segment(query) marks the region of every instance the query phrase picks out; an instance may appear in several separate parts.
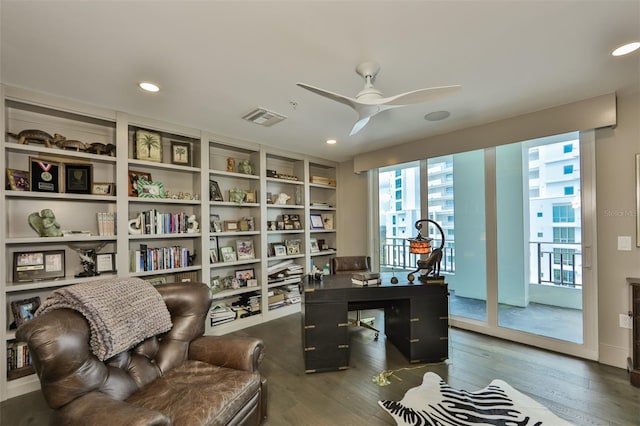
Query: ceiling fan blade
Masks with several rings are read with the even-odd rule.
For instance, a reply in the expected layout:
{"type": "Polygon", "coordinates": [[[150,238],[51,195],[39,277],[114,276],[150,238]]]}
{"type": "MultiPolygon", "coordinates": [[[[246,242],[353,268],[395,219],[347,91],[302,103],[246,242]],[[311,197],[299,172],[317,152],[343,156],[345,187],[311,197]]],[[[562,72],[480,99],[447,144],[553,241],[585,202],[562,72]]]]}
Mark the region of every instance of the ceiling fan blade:
{"type": "Polygon", "coordinates": [[[369,121],[371,117],[372,116],[369,116],[362,118],[355,123],[349,135],[350,136],[352,136],[359,132],[369,121]]]}
{"type": "Polygon", "coordinates": [[[461,89],[461,85],[454,85],[452,86],[446,86],[420,89],[408,92],[387,98],[383,98],[376,102],[379,104],[400,106],[425,102],[449,95],[461,89]]]}
{"type": "Polygon", "coordinates": [[[355,109],[360,103],[355,99],[332,92],[312,86],[302,83],[295,83],[300,87],[327,98],[344,104],[350,107],[355,109]]]}
{"type": "Polygon", "coordinates": [[[382,111],[385,107],[374,105],[368,105],[364,106],[358,106],[357,110],[359,114],[359,119],[354,125],[349,135],[352,136],[357,133],[369,122],[370,118],[382,111]]]}

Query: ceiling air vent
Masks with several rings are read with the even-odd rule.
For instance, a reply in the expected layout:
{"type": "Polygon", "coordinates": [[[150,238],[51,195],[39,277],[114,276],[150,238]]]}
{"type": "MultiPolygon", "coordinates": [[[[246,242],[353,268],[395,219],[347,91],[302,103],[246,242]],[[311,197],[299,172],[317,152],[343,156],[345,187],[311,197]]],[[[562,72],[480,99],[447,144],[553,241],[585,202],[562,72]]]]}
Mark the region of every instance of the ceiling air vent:
{"type": "Polygon", "coordinates": [[[269,127],[277,123],[282,121],[288,117],[259,107],[254,110],[242,117],[242,118],[246,120],[262,126],[269,127]]]}

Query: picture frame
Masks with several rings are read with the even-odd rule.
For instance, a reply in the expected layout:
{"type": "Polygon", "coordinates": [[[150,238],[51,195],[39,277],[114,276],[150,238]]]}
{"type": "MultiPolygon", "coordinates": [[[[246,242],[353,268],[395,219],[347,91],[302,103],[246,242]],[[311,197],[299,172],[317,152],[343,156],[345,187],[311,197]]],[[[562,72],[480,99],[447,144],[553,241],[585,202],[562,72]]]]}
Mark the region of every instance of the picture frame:
{"type": "Polygon", "coordinates": [[[312,230],[324,230],[324,224],[323,219],[321,214],[317,213],[311,213],[310,216],[310,226],[312,230]]]}
{"type": "Polygon", "coordinates": [[[255,278],[255,272],[253,268],[247,268],[249,269],[236,270],[235,273],[235,277],[238,281],[241,287],[245,287],[248,286],[248,281],[250,280],[254,280],[255,278]]]}
{"type": "Polygon", "coordinates": [[[6,168],[7,178],[7,185],[9,189],[16,191],[30,191],[30,184],[29,173],[30,172],[16,169],[6,168]]]}
{"type": "Polygon", "coordinates": [[[92,186],[92,178],[93,164],[86,164],[64,163],[65,188],[64,189],[65,193],[86,194],[90,194],[92,186]]]}
{"type": "Polygon", "coordinates": [[[95,261],[95,272],[101,273],[116,272],[116,264],[115,253],[96,253],[94,261],[95,261]]]}
{"type": "Polygon", "coordinates": [[[636,196],[635,194],[636,202],[636,210],[635,214],[636,220],[636,247],[640,247],[640,154],[636,154],[635,159],[635,180],[636,196]]]}
{"type": "Polygon", "coordinates": [[[31,191],[43,192],[60,193],[60,162],[47,161],[34,157],[29,157],[30,171],[30,183],[31,191]]]}
{"type": "Polygon", "coordinates": [[[138,193],[138,197],[143,198],[148,198],[159,199],[164,198],[164,185],[162,182],[154,181],[148,181],[140,179],[137,185],[138,193]]]}
{"type": "Polygon", "coordinates": [[[14,320],[17,328],[18,327],[34,318],[35,313],[41,304],[41,300],[39,296],[21,300],[13,301],[10,304],[14,320]]]}
{"type": "Polygon", "coordinates": [[[285,241],[286,250],[286,254],[289,255],[296,255],[301,254],[301,241],[296,239],[297,240],[289,240],[285,241]]]}
{"type": "Polygon", "coordinates": [[[287,249],[285,245],[279,244],[277,244],[273,246],[274,252],[274,256],[277,257],[282,256],[286,256],[287,254],[287,249]]]}
{"type": "Polygon", "coordinates": [[[257,191],[255,190],[247,190],[245,193],[245,202],[248,203],[257,203],[257,191]]]}
{"type": "Polygon", "coordinates": [[[138,187],[137,185],[138,181],[142,179],[148,182],[152,182],[151,174],[146,172],[134,170],[128,170],[128,195],[131,197],[138,197],[138,187]]]}
{"type": "Polygon", "coordinates": [[[217,214],[211,214],[210,217],[210,227],[212,232],[220,232],[222,231],[222,227],[220,219],[220,216],[217,214]]]}
{"type": "Polygon", "coordinates": [[[236,248],[237,256],[238,260],[242,260],[255,259],[255,254],[253,240],[236,240],[236,248]]]}
{"type": "Polygon", "coordinates": [[[324,229],[327,230],[333,230],[334,228],[334,215],[330,213],[324,213],[322,214],[321,214],[323,222],[324,229]]]}
{"type": "Polygon", "coordinates": [[[65,250],[52,250],[44,251],[17,252],[13,252],[13,276],[14,282],[31,282],[41,280],[51,280],[65,277],[65,250]]]}
{"type": "Polygon", "coordinates": [[[138,129],[135,134],[135,138],[134,153],[135,159],[154,162],[162,162],[162,141],[160,133],[150,131],[146,130],[138,129]]]}
{"type": "Polygon", "coordinates": [[[237,260],[236,252],[232,246],[222,246],[224,247],[220,247],[220,256],[222,260],[222,262],[233,262],[237,260]]]}
{"type": "Polygon", "coordinates": [[[210,248],[209,251],[209,255],[210,263],[217,263],[218,261],[218,252],[217,248],[210,248]]]}
{"type": "Polygon", "coordinates": [[[171,141],[171,163],[178,165],[191,166],[192,159],[191,150],[191,144],[183,142],[171,141]]]}
{"type": "Polygon", "coordinates": [[[209,184],[210,194],[210,201],[224,201],[220,188],[217,181],[210,180],[209,184]]]}
{"type": "Polygon", "coordinates": [[[217,275],[210,278],[210,287],[211,291],[217,291],[221,290],[221,280],[220,276],[217,275]]]}
{"type": "Polygon", "coordinates": [[[320,249],[318,244],[318,240],[315,238],[310,238],[310,252],[312,253],[316,253],[320,252],[320,249]]]}
{"type": "Polygon", "coordinates": [[[111,182],[93,182],[91,188],[91,194],[96,195],[107,196],[111,196],[115,195],[115,183],[111,182]]]}
{"type": "Polygon", "coordinates": [[[239,225],[237,221],[231,221],[225,220],[224,223],[224,230],[228,232],[234,232],[239,230],[239,225]]]}

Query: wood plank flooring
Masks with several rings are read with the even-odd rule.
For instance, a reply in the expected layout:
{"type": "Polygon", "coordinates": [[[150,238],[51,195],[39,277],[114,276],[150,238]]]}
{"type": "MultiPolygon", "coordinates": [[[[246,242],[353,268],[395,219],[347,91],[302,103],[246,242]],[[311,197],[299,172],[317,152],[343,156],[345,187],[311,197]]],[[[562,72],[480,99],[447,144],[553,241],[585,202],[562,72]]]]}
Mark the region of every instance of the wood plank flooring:
{"type": "MultiPolygon", "coordinates": [[[[450,333],[450,359],[444,363],[428,365],[410,364],[393,345],[387,344],[382,334],[377,342],[373,340],[373,332],[362,328],[352,328],[351,333],[351,368],[345,371],[313,374],[304,374],[301,344],[301,322],[300,313],[239,331],[234,334],[260,337],[265,341],[266,355],[260,370],[269,380],[269,416],[265,426],[333,426],[337,425],[358,426],[394,425],[393,419],[376,404],[379,399],[401,399],[407,389],[420,385],[425,371],[433,371],[454,387],[472,391],[485,387],[492,379],[499,378],[548,407],[559,416],[577,425],[640,426],[640,388],[631,387],[625,370],[611,367],[453,328],[450,333]],[[377,386],[371,378],[384,370],[406,369],[395,373],[401,380],[392,377],[390,386],[377,386]]],[[[39,391],[1,403],[0,425],[46,425],[49,413],[39,391]]],[[[376,315],[378,328],[383,326],[381,311],[365,312],[366,316],[376,315]]]]}

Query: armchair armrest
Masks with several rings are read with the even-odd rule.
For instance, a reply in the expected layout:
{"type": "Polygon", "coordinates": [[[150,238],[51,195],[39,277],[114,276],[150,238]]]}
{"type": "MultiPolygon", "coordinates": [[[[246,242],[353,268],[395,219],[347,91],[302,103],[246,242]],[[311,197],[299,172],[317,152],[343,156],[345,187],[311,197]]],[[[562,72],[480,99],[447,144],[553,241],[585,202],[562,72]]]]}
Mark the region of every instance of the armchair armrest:
{"type": "Polygon", "coordinates": [[[68,404],[52,412],[51,424],[78,425],[97,425],[104,424],[138,426],[167,426],[171,424],[171,420],[160,412],[111,398],[100,392],[91,392],[72,401],[68,404]]]}
{"type": "Polygon", "coordinates": [[[189,347],[189,351],[188,355],[189,359],[202,361],[214,365],[257,373],[258,367],[264,356],[264,345],[262,340],[256,338],[237,336],[202,336],[192,341],[189,347]]]}

